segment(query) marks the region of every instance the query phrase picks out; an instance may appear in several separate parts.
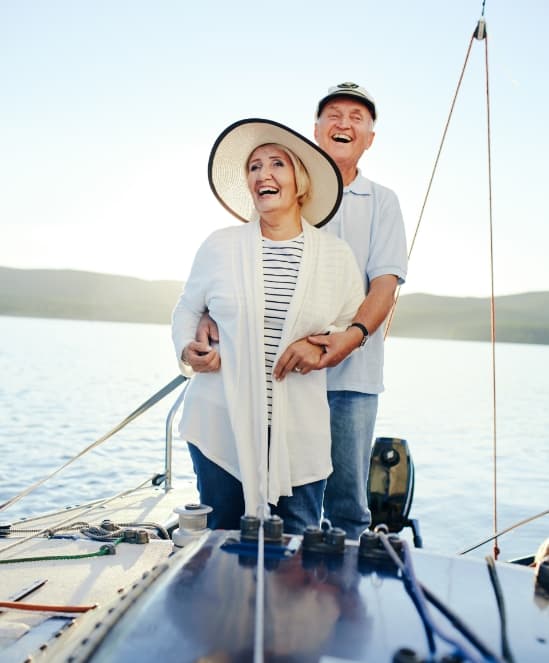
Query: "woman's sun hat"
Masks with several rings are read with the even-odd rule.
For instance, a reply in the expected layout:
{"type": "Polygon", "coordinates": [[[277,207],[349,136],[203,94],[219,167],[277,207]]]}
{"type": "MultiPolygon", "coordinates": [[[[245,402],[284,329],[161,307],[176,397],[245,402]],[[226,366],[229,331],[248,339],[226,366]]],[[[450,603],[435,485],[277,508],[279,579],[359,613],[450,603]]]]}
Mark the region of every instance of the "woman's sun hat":
{"type": "Polygon", "coordinates": [[[208,164],[208,177],[211,189],[218,200],[229,212],[245,223],[258,217],[248,188],[246,176],[246,162],[253,150],[261,145],[274,143],[282,145],[292,151],[301,161],[307,170],[311,183],[310,195],[301,208],[302,215],[310,224],[319,227],[325,224],[333,217],[341,202],[343,188],[341,176],[333,160],[315,144],[290,128],[271,120],[256,118],[249,118],[233,123],[222,132],[215,142],[211,151],[208,164]]]}

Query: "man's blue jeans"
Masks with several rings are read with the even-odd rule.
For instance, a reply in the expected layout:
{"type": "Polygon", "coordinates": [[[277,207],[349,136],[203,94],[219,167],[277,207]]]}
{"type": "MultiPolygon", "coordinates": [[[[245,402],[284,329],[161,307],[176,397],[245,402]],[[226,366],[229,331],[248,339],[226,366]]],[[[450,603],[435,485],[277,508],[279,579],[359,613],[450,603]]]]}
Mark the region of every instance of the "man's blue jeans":
{"type": "Polygon", "coordinates": [[[331,524],[345,530],[349,539],[358,539],[371,522],[371,515],[367,505],[366,486],[369,470],[370,454],[378,404],[378,395],[347,391],[328,391],[328,398],[330,409],[333,472],[328,478],[324,499],[324,517],[330,520],[331,524]]]}
{"type": "MultiPolygon", "coordinates": [[[[197,486],[202,503],[210,506],[214,509],[208,516],[208,527],[215,529],[240,529],[240,518],[245,512],[243,491],[241,482],[205,456],[194,444],[188,442],[188,446],[197,480],[197,486]]],[[[270,505],[272,515],[279,515],[284,521],[284,532],[291,534],[302,534],[307,525],[319,525],[322,509],[322,502],[326,479],[292,488],[293,496],[281,496],[277,505],[270,505]]]]}

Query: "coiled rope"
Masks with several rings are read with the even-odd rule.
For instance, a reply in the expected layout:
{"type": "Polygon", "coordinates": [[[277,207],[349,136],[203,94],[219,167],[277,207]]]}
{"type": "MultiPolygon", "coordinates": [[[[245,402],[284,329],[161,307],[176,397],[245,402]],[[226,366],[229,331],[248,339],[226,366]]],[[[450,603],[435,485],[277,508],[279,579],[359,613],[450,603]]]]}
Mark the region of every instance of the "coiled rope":
{"type": "MultiPolygon", "coordinates": [[[[65,518],[53,525],[36,531],[32,531],[29,535],[0,548],[0,557],[4,555],[8,551],[13,548],[21,545],[32,539],[45,535],[52,531],[58,531],[73,520],[74,516],[71,516],[65,518]]],[[[81,517],[101,506],[106,505],[115,500],[133,493],[151,483],[149,478],[132,488],[124,491],[99,501],[95,501],[81,511],[78,515],[81,517]]]]}

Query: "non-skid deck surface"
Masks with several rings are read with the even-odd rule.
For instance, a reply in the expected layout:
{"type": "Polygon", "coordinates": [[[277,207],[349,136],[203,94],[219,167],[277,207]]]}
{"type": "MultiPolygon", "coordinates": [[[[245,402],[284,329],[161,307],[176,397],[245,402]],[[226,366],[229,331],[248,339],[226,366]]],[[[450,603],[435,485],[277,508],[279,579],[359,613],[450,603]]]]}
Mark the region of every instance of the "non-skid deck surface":
{"type": "MultiPolygon", "coordinates": [[[[119,543],[115,548],[117,554],[83,558],[68,558],[100,551],[102,542],[82,538],[76,530],[74,538],[33,538],[24,542],[25,534],[16,534],[0,540],[0,561],[5,562],[0,564],[0,601],[11,601],[17,593],[39,581],[46,580],[45,584],[19,602],[30,604],[68,606],[106,605],[140,579],[145,572],[165,562],[173,551],[173,544],[170,540],[152,539],[146,544],[119,543]],[[18,562],[14,560],[55,556],[67,558],[18,562]],[[12,546],[17,540],[21,544],[12,546]]],[[[173,508],[197,499],[191,485],[166,493],[160,488],[148,487],[116,499],[105,506],[81,507],[58,513],[53,516],[29,519],[20,525],[26,528],[44,529],[83,520],[91,525],[98,525],[107,518],[115,523],[154,523],[164,526],[173,518],[173,508]]],[[[63,614],[74,617],[79,615],[61,610],[57,613],[4,608],[0,608],[0,661],[23,661],[28,653],[22,646],[30,631],[56,614],[63,614]]]]}

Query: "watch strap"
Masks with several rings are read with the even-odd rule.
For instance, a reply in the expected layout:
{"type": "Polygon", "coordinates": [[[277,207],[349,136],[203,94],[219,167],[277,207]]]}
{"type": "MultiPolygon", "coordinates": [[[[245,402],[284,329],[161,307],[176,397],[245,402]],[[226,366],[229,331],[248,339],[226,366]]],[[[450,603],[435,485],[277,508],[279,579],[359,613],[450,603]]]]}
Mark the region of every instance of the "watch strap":
{"type": "Polygon", "coordinates": [[[357,322],[353,322],[346,328],[348,329],[352,327],[356,327],[362,331],[363,335],[362,341],[361,342],[359,346],[360,347],[364,346],[368,338],[369,334],[369,333],[366,327],[361,323],[357,322]]]}

